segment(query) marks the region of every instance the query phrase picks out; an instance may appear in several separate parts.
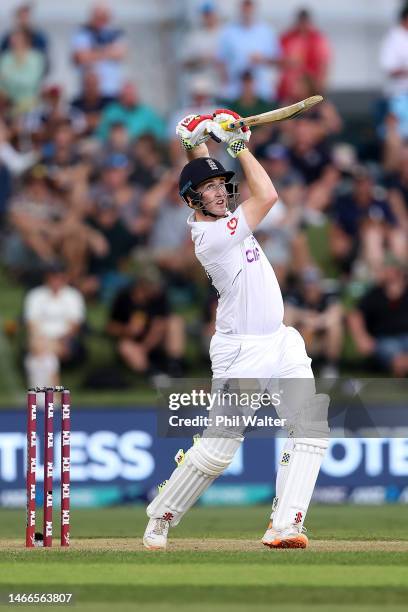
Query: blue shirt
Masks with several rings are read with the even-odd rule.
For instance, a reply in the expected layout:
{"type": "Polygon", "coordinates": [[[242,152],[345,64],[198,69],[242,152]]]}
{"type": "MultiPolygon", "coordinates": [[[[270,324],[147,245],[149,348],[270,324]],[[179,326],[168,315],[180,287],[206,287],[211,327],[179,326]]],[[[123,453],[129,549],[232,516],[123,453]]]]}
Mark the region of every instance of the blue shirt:
{"type": "Polygon", "coordinates": [[[347,234],[354,237],[358,236],[361,223],[367,220],[380,221],[384,222],[390,225],[395,225],[395,218],[387,201],[373,198],[369,204],[364,206],[357,204],[351,194],[338,198],[334,203],[332,213],[332,217],[335,223],[339,225],[342,230],[347,234]]]}
{"type": "MultiPolygon", "coordinates": [[[[123,42],[123,31],[116,28],[108,27],[98,30],[86,25],[78,30],[74,35],[72,41],[72,47],[73,53],[88,50],[102,48],[110,44],[123,42]]],[[[92,66],[99,78],[100,89],[102,96],[112,97],[116,97],[122,85],[124,78],[123,64],[122,60],[109,59],[106,59],[95,62],[92,66]]]]}
{"type": "Polygon", "coordinates": [[[126,107],[118,102],[112,102],[103,111],[97,133],[98,137],[103,140],[107,140],[110,128],[116,123],[122,123],[126,128],[131,139],[136,138],[147,133],[152,134],[159,140],[164,139],[166,130],[164,120],[150,107],[142,104],[132,107],[126,107]]]}
{"type": "Polygon", "coordinates": [[[272,78],[272,67],[262,64],[258,65],[251,62],[251,55],[260,54],[268,59],[277,60],[281,55],[279,42],[273,30],[267,24],[256,22],[247,27],[243,23],[237,22],[224,27],[221,33],[218,52],[218,59],[224,63],[228,76],[228,82],[219,97],[224,97],[230,99],[238,98],[241,92],[241,76],[244,71],[251,70],[254,80],[256,96],[267,100],[274,99],[275,88],[272,78]]]}

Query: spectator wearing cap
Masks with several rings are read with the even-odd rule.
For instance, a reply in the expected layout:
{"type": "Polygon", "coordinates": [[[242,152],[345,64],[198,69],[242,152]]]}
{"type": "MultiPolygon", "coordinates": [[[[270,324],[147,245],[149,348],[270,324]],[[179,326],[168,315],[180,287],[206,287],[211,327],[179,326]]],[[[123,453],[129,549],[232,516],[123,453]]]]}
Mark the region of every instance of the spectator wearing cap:
{"type": "Polygon", "coordinates": [[[42,88],[39,104],[30,112],[25,115],[21,123],[21,131],[25,138],[29,133],[34,143],[42,143],[51,139],[57,126],[66,120],[70,123],[75,133],[79,134],[83,132],[85,128],[85,121],[83,113],[70,105],[65,98],[63,88],[55,83],[53,84],[48,84],[42,88]]]}
{"type": "Polygon", "coordinates": [[[131,139],[137,138],[143,134],[150,133],[154,135],[157,139],[162,140],[165,136],[165,125],[163,120],[150,106],[146,105],[141,102],[135,85],[130,82],[126,82],[122,87],[120,91],[118,100],[107,105],[102,114],[101,121],[97,130],[98,137],[103,141],[107,140],[110,128],[112,124],[121,123],[125,125],[131,139]]]}
{"type": "Polygon", "coordinates": [[[181,375],[183,371],[184,335],[180,337],[175,336],[175,330],[177,326],[172,325],[172,316],[170,306],[159,274],[156,268],[148,265],[133,281],[130,285],[119,292],[115,299],[112,307],[107,330],[110,336],[115,339],[118,352],[121,359],[131,370],[140,374],[151,375],[166,371],[171,375],[181,375]]]}
{"type": "Polygon", "coordinates": [[[55,239],[64,215],[64,206],[54,190],[45,166],[36,164],[24,177],[23,188],[15,194],[10,203],[9,214],[10,233],[6,245],[6,259],[15,272],[32,271],[39,268],[43,268],[53,262],[57,255],[57,244],[55,239]]]}
{"type": "Polygon", "coordinates": [[[48,65],[48,40],[46,34],[41,30],[35,27],[32,21],[32,3],[24,3],[17,8],[15,12],[15,23],[12,31],[5,34],[0,44],[1,51],[10,51],[12,34],[14,30],[22,30],[26,32],[30,39],[31,47],[44,55],[45,65],[48,65]]]}
{"type": "Polygon", "coordinates": [[[241,74],[248,69],[252,72],[255,83],[255,91],[257,96],[266,100],[274,100],[276,96],[273,80],[273,69],[281,65],[281,51],[278,39],[270,26],[263,21],[257,20],[255,15],[257,3],[253,0],[241,0],[239,18],[236,22],[228,23],[221,30],[218,54],[218,58],[221,68],[221,82],[226,84],[221,93],[222,98],[230,100],[238,99],[242,90],[241,74]]]}
{"type": "Polygon", "coordinates": [[[12,32],[10,36],[10,42],[9,49],[3,52],[0,56],[0,90],[4,92],[11,102],[14,113],[17,115],[31,111],[38,103],[40,90],[45,70],[45,60],[43,54],[32,47],[31,37],[23,28],[12,32]]]}
{"type": "Polygon", "coordinates": [[[321,375],[325,377],[338,377],[338,364],[342,347],[344,334],[343,319],[343,311],[337,295],[324,289],[319,269],[312,267],[304,270],[298,288],[285,298],[285,324],[296,327],[304,338],[308,354],[315,361],[319,362],[322,368],[321,375]]]}
{"type": "Polygon", "coordinates": [[[75,212],[75,185],[63,190],[44,165],[38,164],[25,174],[23,188],[11,199],[8,217],[10,231],[5,242],[5,259],[10,268],[15,274],[28,282],[35,280],[47,266],[60,259],[66,264],[68,277],[72,282],[77,281],[83,272],[86,253],[97,237],[75,212]]]}
{"type": "Polygon", "coordinates": [[[143,192],[141,188],[130,183],[129,179],[132,167],[128,156],[120,152],[110,152],[103,161],[100,175],[100,179],[91,189],[89,197],[93,205],[94,210],[97,218],[100,209],[109,208],[113,208],[117,210],[119,218],[130,233],[141,238],[147,233],[150,228],[151,220],[144,212],[141,203],[143,192]]]}
{"type": "Polygon", "coordinates": [[[85,354],[82,334],[85,321],[85,303],[80,292],[69,285],[65,269],[62,265],[55,263],[46,270],[43,284],[29,291],[26,296],[24,303],[24,319],[27,327],[28,353],[25,359],[25,364],[29,386],[47,386],[59,384],[59,375],[60,365],[77,364],[81,361],[85,354]]]}
{"type": "Polygon", "coordinates": [[[380,271],[378,281],[362,298],[355,308],[349,315],[348,320],[353,339],[358,350],[361,355],[372,358],[384,369],[394,376],[401,377],[408,375],[408,289],[406,268],[397,260],[393,256],[387,257],[380,271]]]}
{"type": "Polygon", "coordinates": [[[180,46],[181,52],[180,60],[185,74],[186,81],[185,88],[188,89],[188,84],[191,80],[200,79],[211,84],[212,91],[218,90],[219,78],[217,54],[217,50],[219,45],[220,29],[219,16],[214,2],[206,1],[199,8],[200,18],[200,22],[197,27],[193,27],[183,39],[180,46]]]}
{"type": "Polygon", "coordinates": [[[84,217],[86,206],[85,198],[88,188],[88,180],[91,169],[91,163],[85,159],[81,153],[78,135],[74,132],[72,123],[68,118],[55,125],[52,137],[42,148],[42,163],[46,166],[48,175],[52,180],[53,186],[59,193],[62,198],[69,198],[69,213],[80,220],[84,217]]]}
{"type": "Polygon", "coordinates": [[[298,82],[305,78],[312,82],[315,90],[313,93],[323,93],[326,89],[331,52],[329,42],[326,36],[316,28],[309,10],[302,9],[297,12],[293,26],[282,34],[280,41],[283,55],[284,63],[278,88],[278,95],[280,100],[293,101],[298,99],[298,82]]]}
{"type": "Polygon", "coordinates": [[[376,188],[373,176],[367,168],[359,167],[355,171],[351,193],[343,194],[334,199],[331,211],[330,245],[333,256],[344,273],[348,274],[357,256],[368,267],[367,274],[374,274],[383,261],[386,247],[396,255],[405,258],[406,248],[406,241],[403,233],[398,226],[385,192],[376,188]]]}
{"type": "Polygon", "coordinates": [[[105,160],[102,167],[99,181],[91,191],[89,196],[92,206],[87,221],[91,228],[98,234],[99,238],[91,247],[87,273],[81,284],[82,291],[89,296],[99,295],[105,302],[109,303],[118,290],[128,283],[128,275],[124,269],[133,249],[143,241],[143,235],[150,222],[150,218],[139,205],[138,197],[128,182],[130,168],[128,158],[120,153],[113,153],[105,160]]]}
{"type": "Polygon", "coordinates": [[[93,6],[88,23],[80,27],[73,37],[72,44],[73,59],[80,71],[81,80],[83,80],[84,71],[91,70],[97,74],[102,96],[113,99],[118,96],[124,81],[124,68],[123,63],[127,52],[123,30],[112,25],[112,17],[110,9],[106,4],[98,3],[93,6]]]}

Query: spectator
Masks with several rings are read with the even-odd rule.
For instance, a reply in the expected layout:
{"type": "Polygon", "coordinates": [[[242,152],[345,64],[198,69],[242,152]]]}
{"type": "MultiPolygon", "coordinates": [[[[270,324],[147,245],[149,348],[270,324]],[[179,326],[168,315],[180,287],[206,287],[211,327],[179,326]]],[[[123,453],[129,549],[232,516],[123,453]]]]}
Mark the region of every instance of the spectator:
{"type": "Polygon", "coordinates": [[[397,220],[399,226],[404,233],[408,236],[408,146],[406,145],[402,147],[402,148],[398,163],[398,167],[394,173],[388,177],[386,183],[389,189],[389,201],[394,215],[397,220]]]}
{"type": "Polygon", "coordinates": [[[145,197],[146,210],[155,217],[154,223],[149,238],[149,246],[163,262],[164,265],[175,266],[179,258],[179,264],[184,265],[186,261],[185,245],[189,240],[189,230],[186,222],[191,211],[181,203],[178,188],[178,170],[172,169],[167,172],[152,190],[148,191],[145,197]]]}
{"type": "Polygon", "coordinates": [[[29,351],[25,360],[25,364],[29,386],[47,386],[59,384],[59,374],[60,364],[65,365],[77,363],[84,357],[84,349],[82,337],[83,326],[85,322],[85,306],[83,298],[78,290],[68,285],[67,278],[64,267],[56,263],[46,271],[43,285],[30,290],[25,298],[24,309],[24,317],[27,327],[29,351]]]}
{"type": "Polygon", "coordinates": [[[110,128],[113,124],[122,123],[126,128],[131,139],[137,138],[143,134],[150,133],[160,140],[165,137],[165,124],[161,117],[150,107],[141,103],[136,87],[130,82],[126,82],[121,89],[118,101],[108,104],[102,113],[101,121],[96,134],[104,141],[107,140],[110,128]]]}
{"type": "Polygon", "coordinates": [[[397,256],[405,258],[406,242],[403,233],[399,227],[384,192],[376,189],[374,181],[369,171],[363,167],[356,170],[351,193],[341,195],[334,200],[332,210],[331,238],[330,243],[332,254],[342,270],[347,274],[351,271],[352,264],[358,255],[368,268],[368,273],[374,273],[378,267],[383,261],[385,248],[388,247],[397,256]]]}
{"type": "Polygon", "coordinates": [[[54,188],[63,198],[69,195],[69,213],[79,219],[83,219],[85,212],[85,199],[87,191],[87,184],[90,171],[90,163],[83,158],[79,149],[79,144],[78,137],[75,133],[69,119],[65,119],[55,126],[52,140],[46,143],[43,148],[43,153],[42,162],[46,166],[48,175],[52,182],[54,188]]]}
{"type": "Polygon", "coordinates": [[[349,325],[355,343],[360,354],[374,358],[379,365],[394,376],[401,377],[408,375],[408,288],[406,276],[406,268],[393,257],[387,259],[382,267],[378,283],[367,292],[353,311],[349,314],[349,325]]]}
{"type": "MultiPolygon", "coordinates": [[[[306,195],[304,186],[298,174],[290,169],[287,152],[283,146],[279,144],[267,146],[260,158],[265,168],[270,175],[279,192],[279,200],[258,226],[254,235],[260,243],[277,276],[280,286],[284,287],[290,273],[298,274],[307,266],[312,264],[307,241],[305,234],[302,230],[302,222],[304,206],[306,195]]],[[[241,182],[240,191],[242,201],[250,196],[245,182],[241,182]]]]}
{"type": "Polygon", "coordinates": [[[256,3],[254,0],[240,0],[240,19],[236,22],[227,24],[221,29],[218,58],[221,63],[221,82],[227,84],[221,94],[223,98],[231,100],[236,99],[241,95],[242,89],[241,75],[246,70],[251,70],[255,83],[255,91],[257,96],[266,100],[274,100],[276,96],[273,80],[273,69],[281,64],[281,53],[279,43],[273,30],[264,22],[255,20],[256,3]]]}
{"type": "Polygon", "coordinates": [[[81,94],[72,101],[72,108],[77,110],[85,116],[86,122],[85,135],[89,135],[93,134],[99,124],[101,113],[109,101],[109,98],[104,97],[101,92],[98,75],[91,70],[84,71],[82,82],[81,94]]]}
{"type": "Polygon", "coordinates": [[[80,27],[73,37],[72,46],[73,58],[80,71],[82,82],[84,72],[90,69],[98,75],[101,95],[111,99],[117,98],[123,83],[124,72],[123,63],[126,56],[126,47],[123,30],[111,25],[112,16],[109,7],[104,4],[100,3],[93,6],[88,23],[80,27]]]}
{"type": "Polygon", "coordinates": [[[32,110],[38,103],[39,93],[45,67],[45,62],[43,54],[31,46],[31,39],[25,30],[20,29],[13,32],[10,38],[10,46],[9,50],[3,52],[0,57],[0,88],[9,98],[13,106],[14,114],[20,114],[32,110]]]}
{"type": "Polygon", "coordinates": [[[389,145],[395,144],[394,134],[400,138],[406,139],[408,135],[408,115],[407,111],[408,97],[408,4],[400,11],[399,24],[394,26],[385,37],[381,46],[380,59],[380,66],[385,74],[384,99],[379,103],[380,122],[379,135],[385,137],[385,163],[389,163],[388,155],[392,150],[388,152],[389,145]],[[381,119],[385,119],[384,125],[380,123],[381,119]]]}
{"type": "Polygon", "coordinates": [[[291,168],[296,174],[300,175],[302,181],[306,186],[303,219],[308,224],[318,226],[324,225],[326,221],[325,213],[333,197],[334,190],[338,185],[340,178],[340,172],[334,165],[332,159],[332,152],[328,139],[328,132],[319,116],[311,116],[286,123],[284,127],[280,128],[280,139],[286,142],[291,168]]]}
{"type": "Polygon", "coordinates": [[[342,319],[343,311],[337,296],[332,293],[324,291],[319,270],[315,268],[309,268],[303,272],[298,290],[287,296],[285,303],[285,324],[296,327],[304,338],[308,354],[315,361],[319,361],[322,367],[321,376],[333,378],[338,376],[338,364],[342,347],[344,334],[342,319]]]}
{"type": "Polygon", "coordinates": [[[40,144],[53,138],[54,132],[58,125],[65,121],[70,123],[75,133],[80,134],[85,130],[85,119],[83,113],[68,104],[64,97],[63,89],[58,84],[50,84],[43,87],[41,93],[41,98],[38,105],[30,112],[25,115],[21,124],[21,132],[25,139],[30,134],[35,144],[40,144]]]}
{"type": "Polygon", "coordinates": [[[163,161],[163,154],[156,139],[150,134],[145,134],[133,142],[132,151],[134,166],[131,176],[131,181],[137,185],[144,189],[150,189],[159,181],[165,171],[165,167],[163,161]]]}
{"type": "MultiPolygon", "coordinates": [[[[240,95],[236,100],[224,103],[227,108],[229,103],[234,110],[234,111],[243,117],[247,116],[256,115],[271,110],[271,104],[266,102],[256,94],[254,76],[250,70],[245,70],[240,76],[241,85],[240,90],[240,95]]],[[[219,106],[223,107],[224,105],[223,101],[221,101],[219,106]]]]}
{"type": "MultiPolygon", "coordinates": [[[[32,3],[25,3],[18,7],[15,13],[15,26],[13,29],[25,31],[29,37],[32,48],[35,49],[44,55],[45,65],[48,66],[48,42],[46,34],[42,31],[36,28],[32,23],[32,3]]],[[[6,51],[10,50],[11,44],[12,32],[8,32],[3,38],[1,44],[1,51],[6,51]]]]}
{"type": "Polygon", "coordinates": [[[309,10],[302,9],[297,12],[293,26],[281,36],[280,44],[282,49],[284,64],[278,88],[279,99],[283,101],[294,101],[298,99],[298,81],[307,78],[313,82],[315,93],[322,93],[326,90],[330,56],[330,45],[326,36],[316,28],[309,10]]]}
{"type": "Polygon", "coordinates": [[[117,349],[121,358],[130,369],[141,374],[154,374],[164,370],[173,376],[182,374],[182,357],[184,353],[184,339],[174,337],[174,327],[171,321],[172,317],[165,290],[163,289],[157,269],[150,266],[140,273],[131,285],[120,292],[115,299],[107,329],[109,334],[117,341],[117,349]]]}
{"type": "Polygon", "coordinates": [[[16,150],[10,143],[10,131],[4,122],[0,118],[0,164],[14,176],[19,176],[35,164],[39,157],[38,153],[34,151],[29,151],[22,153],[16,150]]]}
{"type": "Polygon", "coordinates": [[[294,124],[290,128],[290,138],[288,144],[290,161],[294,169],[299,172],[302,178],[307,185],[311,185],[322,178],[331,165],[331,157],[326,135],[322,135],[319,123],[315,120],[310,118],[303,118],[292,122],[294,124]]]}
{"type": "Polygon", "coordinates": [[[408,96],[408,4],[406,4],[401,11],[399,17],[399,23],[391,28],[382,43],[380,55],[380,65],[386,76],[385,89],[384,93],[388,99],[397,96],[408,96]]]}
{"type": "Polygon", "coordinates": [[[11,199],[9,214],[10,232],[5,247],[6,262],[15,274],[30,282],[49,265],[61,258],[66,263],[69,277],[74,280],[80,275],[84,265],[84,256],[93,237],[93,232],[72,214],[72,190],[62,191],[57,188],[44,165],[36,165],[25,176],[23,189],[11,199]]]}
{"type": "Polygon", "coordinates": [[[132,185],[129,181],[131,169],[129,158],[122,153],[116,152],[108,155],[103,163],[99,182],[91,189],[90,197],[93,203],[97,216],[100,209],[112,207],[118,211],[119,219],[133,235],[141,237],[145,235],[150,227],[150,218],[143,211],[141,204],[141,200],[143,192],[139,187],[132,185]]]}
{"type": "Polygon", "coordinates": [[[219,43],[220,32],[219,17],[214,3],[210,1],[206,1],[200,8],[201,22],[199,26],[191,30],[182,41],[181,48],[181,58],[186,78],[189,82],[193,79],[199,78],[204,79],[212,84],[213,90],[217,90],[219,85],[219,76],[217,54],[219,43]]]}
{"type": "Polygon", "coordinates": [[[178,171],[171,168],[161,179],[156,186],[147,192],[144,199],[144,204],[147,212],[153,216],[153,225],[148,240],[149,256],[159,268],[167,284],[168,294],[172,310],[180,312],[188,305],[192,305],[194,290],[190,275],[191,268],[195,265],[187,220],[191,212],[180,200],[178,185],[178,171]]]}
{"type": "Polygon", "coordinates": [[[88,222],[98,238],[90,244],[90,254],[87,273],[80,285],[84,294],[90,297],[98,295],[104,302],[109,303],[117,291],[129,282],[128,275],[124,269],[124,265],[132,250],[139,242],[138,237],[127,228],[120,218],[120,211],[113,201],[99,202],[92,215],[88,218],[88,222]]]}

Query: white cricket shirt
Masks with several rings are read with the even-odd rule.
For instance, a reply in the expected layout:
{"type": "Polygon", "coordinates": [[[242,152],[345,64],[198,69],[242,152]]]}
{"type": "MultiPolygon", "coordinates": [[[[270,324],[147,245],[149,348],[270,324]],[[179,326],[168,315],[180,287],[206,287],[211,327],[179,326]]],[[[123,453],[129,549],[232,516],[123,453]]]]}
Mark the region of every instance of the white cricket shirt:
{"type": "Polygon", "coordinates": [[[24,307],[24,317],[27,322],[35,323],[38,327],[39,332],[46,337],[53,339],[57,339],[62,337],[68,333],[72,324],[81,324],[85,319],[85,305],[84,300],[80,292],[73,287],[66,286],[56,293],[46,286],[40,286],[29,291],[26,297],[24,307]]]}
{"type": "Polygon", "coordinates": [[[242,206],[238,206],[235,212],[214,222],[198,222],[194,220],[194,212],[189,216],[188,223],[191,227],[196,256],[204,268],[219,296],[216,318],[216,331],[229,334],[261,335],[274,333],[282,323],[283,315],[283,302],[280,288],[273,269],[247,224],[242,206]]]}

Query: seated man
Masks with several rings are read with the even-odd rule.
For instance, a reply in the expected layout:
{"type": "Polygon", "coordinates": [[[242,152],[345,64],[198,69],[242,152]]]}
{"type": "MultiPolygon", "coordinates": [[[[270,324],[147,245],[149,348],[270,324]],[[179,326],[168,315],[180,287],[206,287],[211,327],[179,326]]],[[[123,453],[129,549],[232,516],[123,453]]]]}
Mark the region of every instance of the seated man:
{"type": "Polygon", "coordinates": [[[110,335],[117,340],[117,349],[121,358],[128,367],[135,372],[152,374],[158,371],[166,370],[172,375],[181,375],[182,365],[182,359],[184,352],[183,330],[179,330],[177,325],[173,325],[166,294],[161,285],[160,276],[156,268],[147,267],[133,282],[130,286],[124,289],[119,293],[114,301],[107,330],[110,335]]]}
{"type": "Polygon", "coordinates": [[[313,268],[307,268],[303,273],[299,289],[287,297],[285,301],[285,324],[292,326],[299,330],[304,339],[308,353],[314,360],[322,362],[321,376],[330,377],[338,377],[338,362],[342,348],[343,336],[342,308],[336,295],[325,291],[322,285],[319,269],[313,268]]]}
{"type": "Polygon", "coordinates": [[[349,315],[349,325],[355,343],[359,352],[365,356],[373,356],[383,368],[391,372],[394,376],[401,377],[408,375],[408,286],[405,272],[401,263],[394,259],[388,258],[381,271],[378,284],[372,287],[363,297],[357,306],[349,315]]]}
{"type": "Polygon", "coordinates": [[[29,291],[25,299],[24,308],[24,318],[27,325],[29,351],[25,360],[27,376],[30,386],[47,386],[59,384],[59,374],[60,364],[70,364],[79,361],[84,355],[84,349],[81,336],[81,330],[85,320],[85,304],[82,296],[78,290],[68,285],[65,270],[59,263],[48,267],[44,280],[44,284],[29,291]]]}

